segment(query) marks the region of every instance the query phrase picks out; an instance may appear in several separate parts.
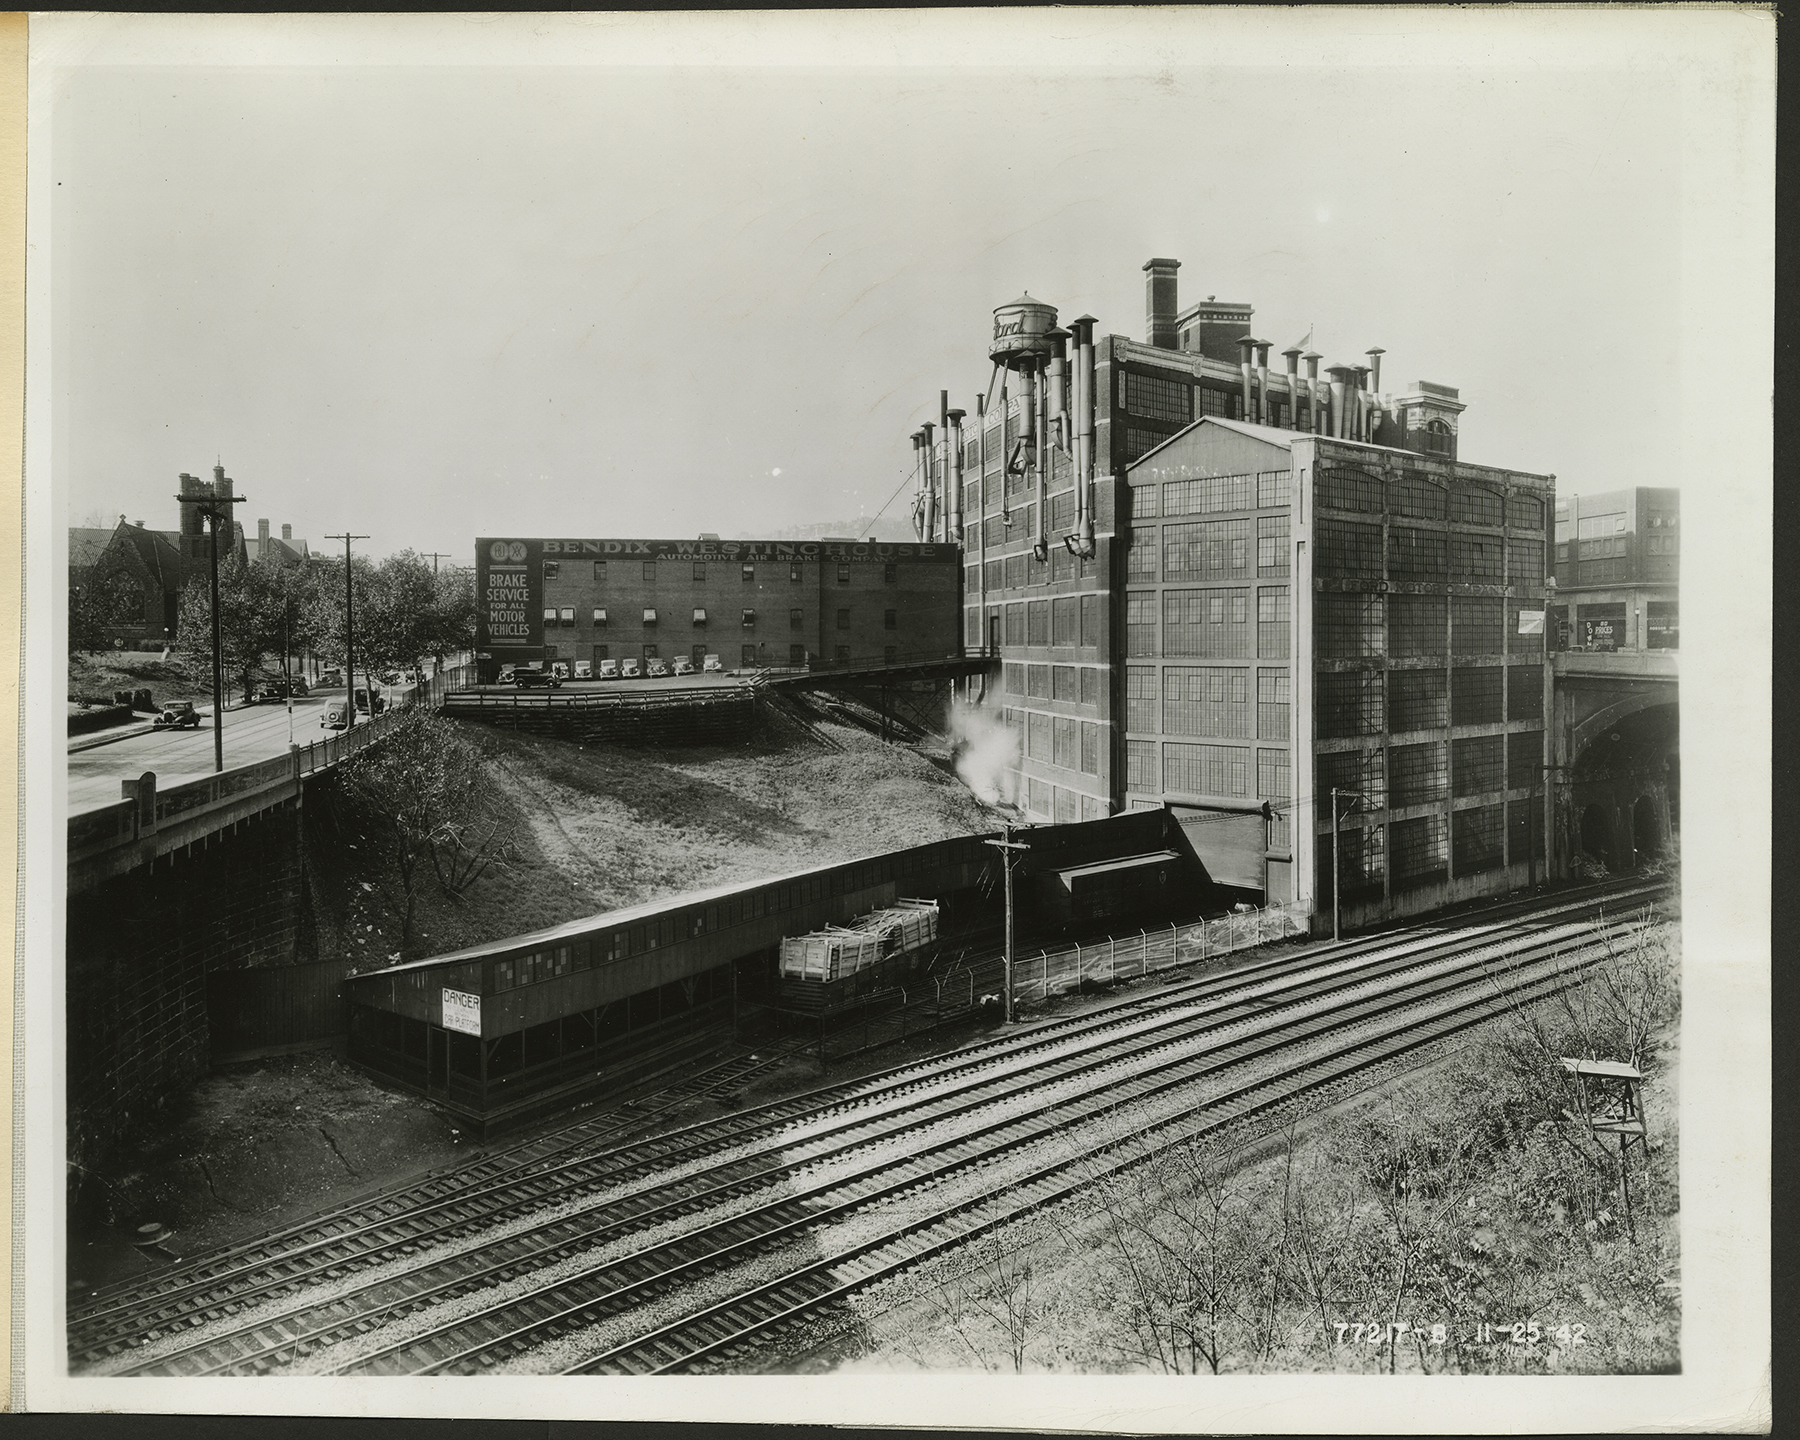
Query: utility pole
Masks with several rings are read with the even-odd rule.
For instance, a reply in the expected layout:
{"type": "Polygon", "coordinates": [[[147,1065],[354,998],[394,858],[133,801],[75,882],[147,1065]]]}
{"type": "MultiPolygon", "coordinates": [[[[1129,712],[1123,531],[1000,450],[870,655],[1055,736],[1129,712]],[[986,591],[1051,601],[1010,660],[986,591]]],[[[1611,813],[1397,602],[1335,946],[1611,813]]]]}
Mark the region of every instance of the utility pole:
{"type": "Polygon", "coordinates": [[[1027,843],[1013,841],[1013,824],[1009,821],[1004,823],[1003,839],[983,842],[1002,852],[1004,868],[1005,917],[1004,936],[1004,1020],[1009,1025],[1014,1022],[1014,894],[1013,871],[1015,852],[1023,852],[1032,849],[1027,843]]]}
{"type": "Polygon", "coordinates": [[[433,562],[433,573],[435,579],[438,573],[438,561],[442,558],[454,558],[451,553],[441,552],[427,552],[420,558],[430,558],[433,562]]]}
{"type": "Polygon", "coordinates": [[[223,706],[222,661],[222,637],[219,604],[219,533],[221,520],[230,521],[231,513],[229,506],[244,502],[248,496],[227,496],[216,494],[217,486],[212,494],[176,495],[178,502],[200,505],[199,514],[210,522],[210,584],[213,675],[215,773],[223,772],[222,740],[223,706]],[[227,507],[222,513],[218,508],[221,504],[227,507]]]}
{"type": "MultiPolygon", "coordinates": [[[[364,535],[346,534],[340,535],[326,535],[326,539],[343,539],[346,549],[346,704],[345,730],[349,730],[355,723],[354,647],[353,642],[353,585],[351,561],[351,543],[354,539],[371,537],[364,535]]],[[[374,702],[373,687],[371,683],[371,717],[373,720],[374,702]]]]}
{"type": "Polygon", "coordinates": [[[1337,943],[1341,939],[1340,922],[1340,906],[1341,874],[1338,819],[1339,821],[1338,800],[1340,795],[1357,800],[1366,799],[1365,793],[1331,788],[1332,855],[1332,905],[1333,941],[1337,943]]]}

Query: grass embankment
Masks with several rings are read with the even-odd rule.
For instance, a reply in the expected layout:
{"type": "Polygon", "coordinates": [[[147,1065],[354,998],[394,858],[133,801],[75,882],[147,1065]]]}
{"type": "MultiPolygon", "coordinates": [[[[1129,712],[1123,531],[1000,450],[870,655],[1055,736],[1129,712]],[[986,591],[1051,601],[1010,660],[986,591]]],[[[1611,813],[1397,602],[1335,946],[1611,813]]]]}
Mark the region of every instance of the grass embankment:
{"type": "Polygon", "coordinates": [[[211,698],[211,672],[174,656],[163,662],[153,652],[115,651],[70,656],[68,666],[68,696],[110,699],[115,691],[149,688],[158,707],[169,700],[207,700],[211,698]]]}
{"type": "Polygon", "coordinates": [[[1680,1368],[1680,1269],[1676,1115],[1679,931],[1668,922],[1642,925],[1577,991],[1483,1027],[1431,1067],[1374,1088],[1364,1102],[1293,1118],[1278,1136],[1241,1136],[1148,1152],[1138,1167],[1093,1184],[1079,1199],[855,1299],[862,1326],[832,1344],[866,1351],[853,1368],[1092,1372],[1669,1373],[1680,1368]],[[1627,1214],[1616,1142],[1589,1133],[1576,1089],[1558,1062],[1563,1055],[1628,1061],[1646,1072],[1647,1146],[1631,1149],[1627,1214]]]}
{"type": "MultiPolygon", "coordinates": [[[[495,794],[494,818],[510,838],[505,861],[452,899],[426,874],[418,888],[413,955],[437,954],[646,901],[996,827],[998,821],[960,782],[920,751],[841,725],[823,727],[844,749],[834,752],[810,741],[764,739],[733,746],[655,749],[555,740],[468,724],[456,728],[481,754],[495,794]]],[[[389,962],[400,953],[397,893],[392,872],[370,836],[340,832],[315,845],[312,859],[318,906],[317,954],[349,953],[363,969],[389,962]]]]}

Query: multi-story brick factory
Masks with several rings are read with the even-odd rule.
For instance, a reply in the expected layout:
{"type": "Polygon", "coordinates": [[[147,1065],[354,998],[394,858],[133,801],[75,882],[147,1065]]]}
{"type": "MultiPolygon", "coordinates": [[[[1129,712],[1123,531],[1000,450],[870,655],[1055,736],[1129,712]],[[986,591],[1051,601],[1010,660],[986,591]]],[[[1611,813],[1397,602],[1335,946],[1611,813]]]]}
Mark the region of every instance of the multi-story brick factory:
{"type": "Polygon", "coordinates": [[[1302,343],[1287,347],[1285,373],[1269,372],[1269,345],[1250,334],[1251,306],[1213,301],[1177,310],[1174,260],[1151,260],[1148,271],[1149,343],[1096,333],[1093,316],[1059,329],[1054,308],[1028,296],[996,310],[990,390],[976,399],[973,438],[942,395],[939,422],[915,434],[920,484],[915,514],[922,541],[964,544],[964,640],[998,659],[1002,714],[1019,739],[1012,794],[1031,819],[1070,822],[1148,806],[1173,808],[1215,880],[1276,900],[1329,909],[1336,865],[1345,920],[1411,911],[1524,883],[1543,857],[1546,544],[1554,478],[1466,463],[1456,455],[1460,398],[1452,387],[1419,381],[1395,395],[1380,390],[1381,350],[1362,363],[1327,366],[1302,343]]]}

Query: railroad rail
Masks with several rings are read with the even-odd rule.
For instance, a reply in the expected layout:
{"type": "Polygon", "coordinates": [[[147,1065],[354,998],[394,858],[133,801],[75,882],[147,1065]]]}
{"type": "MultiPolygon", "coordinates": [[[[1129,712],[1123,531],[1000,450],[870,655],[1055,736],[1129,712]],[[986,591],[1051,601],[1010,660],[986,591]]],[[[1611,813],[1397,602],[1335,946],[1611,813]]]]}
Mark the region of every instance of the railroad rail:
{"type": "MultiPolygon", "coordinates": [[[[1173,985],[1147,1004],[1133,999],[864,1080],[608,1147],[623,1131],[570,1127],[553,1141],[519,1146],[426,1185],[406,1188],[365,1208],[185,1267],[132,1295],[117,1287],[71,1320],[70,1360],[116,1373],[258,1373],[350,1347],[349,1366],[371,1373],[413,1373],[498,1364],[606,1321],[622,1305],[656,1308],[679,1286],[714,1283],[722,1267],[927,1190],[954,1185],[1060,1133],[1078,1117],[1103,1129],[1129,1094],[1152,1125],[1169,1098],[1301,1048],[1316,1072],[1320,1043],[1398,1044],[1395,1015],[1427,1007],[1449,1030],[1480,1022],[1499,1000],[1484,991],[1503,962],[1527,996],[1568,982],[1564,951],[1580,946],[1593,910],[1651,898],[1652,886],[1537,907],[1517,926],[1496,917],[1448,936],[1412,934],[1327,947],[1173,985]],[[498,1293],[505,1298],[370,1349],[357,1340],[498,1293]]],[[[717,1338],[770,1304],[764,1299],[705,1325],[718,1347],[673,1355],[669,1340],[606,1363],[633,1373],[687,1365],[738,1341],[717,1338]]],[[[918,1244],[954,1244],[960,1202],[879,1242],[916,1260],[918,1244]]]]}

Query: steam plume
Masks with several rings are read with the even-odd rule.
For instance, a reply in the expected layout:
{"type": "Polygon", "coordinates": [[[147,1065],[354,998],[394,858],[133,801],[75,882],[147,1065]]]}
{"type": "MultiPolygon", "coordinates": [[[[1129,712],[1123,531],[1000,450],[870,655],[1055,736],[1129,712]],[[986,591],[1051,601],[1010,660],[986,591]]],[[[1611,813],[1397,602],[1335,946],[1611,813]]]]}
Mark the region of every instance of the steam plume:
{"type": "Polygon", "coordinates": [[[1020,759],[1016,732],[1001,720],[997,709],[957,702],[951,708],[950,731],[958,775],[978,799],[987,805],[1014,804],[1013,773],[1020,759]]]}

